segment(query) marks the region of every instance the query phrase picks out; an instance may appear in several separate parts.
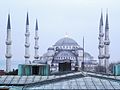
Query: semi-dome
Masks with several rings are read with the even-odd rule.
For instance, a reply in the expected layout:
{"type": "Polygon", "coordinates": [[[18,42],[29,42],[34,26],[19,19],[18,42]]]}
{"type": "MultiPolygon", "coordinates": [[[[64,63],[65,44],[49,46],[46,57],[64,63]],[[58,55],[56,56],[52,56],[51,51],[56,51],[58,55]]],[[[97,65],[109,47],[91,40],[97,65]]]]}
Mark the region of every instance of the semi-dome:
{"type": "Polygon", "coordinates": [[[68,51],[61,51],[55,55],[54,58],[53,62],[56,63],[70,62],[76,62],[76,58],[74,54],[68,51]]]}
{"type": "Polygon", "coordinates": [[[65,58],[69,59],[70,57],[75,58],[75,55],[72,53],[68,51],[63,51],[59,52],[55,57],[56,58],[60,59],[58,58],[65,59],[65,58]]]}
{"type": "Polygon", "coordinates": [[[59,40],[55,43],[55,46],[78,46],[77,42],[74,40],[70,38],[66,37],[63,38],[59,40]]]}

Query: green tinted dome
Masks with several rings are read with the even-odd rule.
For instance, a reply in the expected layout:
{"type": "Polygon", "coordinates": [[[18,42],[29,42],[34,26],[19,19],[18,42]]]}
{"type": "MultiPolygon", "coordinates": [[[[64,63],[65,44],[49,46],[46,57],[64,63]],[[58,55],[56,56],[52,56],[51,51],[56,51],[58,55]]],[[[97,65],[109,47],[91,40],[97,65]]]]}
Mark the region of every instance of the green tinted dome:
{"type": "Polygon", "coordinates": [[[78,46],[77,42],[74,40],[70,38],[66,37],[63,38],[59,40],[55,43],[55,46],[78,46]]]}

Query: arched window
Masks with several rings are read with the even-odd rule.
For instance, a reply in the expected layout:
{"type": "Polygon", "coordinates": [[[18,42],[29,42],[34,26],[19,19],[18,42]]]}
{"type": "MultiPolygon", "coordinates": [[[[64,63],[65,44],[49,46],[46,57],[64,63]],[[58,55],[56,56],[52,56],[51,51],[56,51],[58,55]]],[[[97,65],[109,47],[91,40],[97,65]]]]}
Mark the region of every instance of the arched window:
{"type": "Polygon", "coordinates": [[[66,49],[68,49],[68,46],[66,46],[66,49]]]}

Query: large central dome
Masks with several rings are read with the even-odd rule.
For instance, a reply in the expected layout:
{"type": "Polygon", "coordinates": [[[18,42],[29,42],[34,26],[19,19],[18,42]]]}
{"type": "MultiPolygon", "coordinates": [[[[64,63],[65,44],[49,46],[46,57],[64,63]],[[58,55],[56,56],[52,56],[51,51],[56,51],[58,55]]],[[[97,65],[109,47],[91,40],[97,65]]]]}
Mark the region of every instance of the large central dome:
{"type": "Polygon", "coordinates": [[[55,46],[78,46],[77,42],[74,40],[70,38],[66,37],[63,38],[59,40],[55,43],[55,46]]]}

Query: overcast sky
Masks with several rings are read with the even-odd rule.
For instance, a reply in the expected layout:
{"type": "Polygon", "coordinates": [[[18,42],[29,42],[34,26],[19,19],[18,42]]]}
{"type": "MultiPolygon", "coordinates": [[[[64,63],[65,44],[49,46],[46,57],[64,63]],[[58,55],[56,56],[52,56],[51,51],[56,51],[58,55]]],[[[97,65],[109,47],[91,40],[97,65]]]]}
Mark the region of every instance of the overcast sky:
{"type": "Polygon", "coordinates": [[[98,56],[98,40],[99,24],[101,9],[102,7],[103,12],[104,24],[105,26],[105,19],[106,9],[108,8],[109,19],[110,35],[110,57],[111,55],[110,61],[120,61],[120,40],[119,42],[120,36],[120,0],[0,0],[0,61],[0,69],[6,68],[5,67],[5,51],[6,29],[7,19],[9,12],[11,17],[12,37],[12,56],[13,54],[12,61],[12,66],[16,68],[19,63],[23,63],[25,62],[24,57],[24,52],[25,32],[26,16],[27,10],[29,14],[30,26],[30,38],[31,42],[30,51],[31,59],[30,57],[31,62],[34,58],[34,37],[35,25],[35,21],[36,17],[38,19],[39,29],[39,47],[40,47],[39,51],[40,55],[41,55],[46,52],[48,47],[52,46],[55,42],[64,37],[66,32],[67,32],[70,38],[73,38],[82,48],[82,39],[84,35],[85,41],[85,51],[89,52],[96,60],[98,56]]]}

